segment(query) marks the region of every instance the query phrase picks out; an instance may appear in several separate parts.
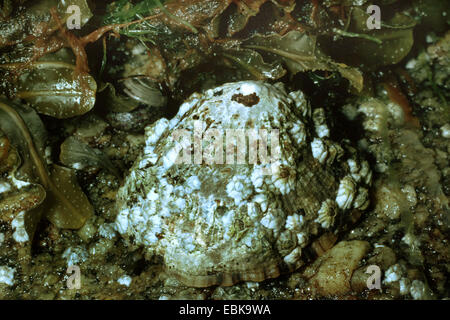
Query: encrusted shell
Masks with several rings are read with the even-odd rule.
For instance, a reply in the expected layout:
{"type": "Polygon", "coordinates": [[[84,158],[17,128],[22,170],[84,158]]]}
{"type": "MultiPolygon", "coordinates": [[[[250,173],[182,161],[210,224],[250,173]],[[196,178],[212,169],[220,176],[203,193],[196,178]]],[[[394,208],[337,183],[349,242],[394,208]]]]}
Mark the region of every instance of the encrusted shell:
{"type": "Polygon", "coordinates": [[[323,110],[312,113],[301,91],[287,94],[281,84],[272,85],[261,82],[246,81],[226,84],[201,94],[195,94],[181,106],[179,112],[172,120],[162,119],[146,128],[146,146],[142,155],[135,164],[118,194],[119,213],[116,222],[116,227],[123,237],[134,243],[146,247],[148,255],[156,254],[163,256],[167,270],[187,285],[198,287],[217,285],[229,286],[239,281],[260,281],[278,276],[281,272],[296,269],[302,264],[302,249],[321,233],[333,231],[338,227],[338,221],[345,221],[350,209],[367,207],[367,186],[370,182],[370,171],[366,162],[361,163],[354,155],[348,155],[343,147],[329,139],[330,133],[323,110]],[[279,154],[278,158],[272,157],[270,162],[250,162],[250,149],[244,150],[246,163],[215,164],[207,155],[216,140],[224,149],[238,142],[226,139],[226,129],[235,129],[239,136],[255,134],[263,142],[260,129],[279,133],[271,136],[270,155],[279,154]],[[193,149],[192,163],[180,163],[185,151],[193,149]],[[180,141],[173,132],[192,133],[192,139],[180,141]],[[204,153],[198,151],[199,128],[204,139],[200,140],[204,153]]]}

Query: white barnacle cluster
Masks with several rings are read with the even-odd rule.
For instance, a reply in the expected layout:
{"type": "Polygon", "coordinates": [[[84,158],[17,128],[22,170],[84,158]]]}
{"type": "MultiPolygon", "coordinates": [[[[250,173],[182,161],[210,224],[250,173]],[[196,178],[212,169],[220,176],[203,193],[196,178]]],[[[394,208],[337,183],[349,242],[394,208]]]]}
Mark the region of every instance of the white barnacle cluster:
{"type": "Polygon", "coordinates": [[[315,221],[319,223],[322,227],[322,228],[327,229],[333,226],[336,214],[335,202],[330,199],[328,199],[323,202],[322,203],[320,208],[318,212],[318,216],[315,221]]]}
{"type": "Polygon", "coordinates": [[[216,285],[231,285],[239,281],[260,281],[278,276],[283,270],[293,270],[302,264],[302,249],[309,244],[310,237],[334,226],[335,217],[354,207],[366,178],[365,167],[355,161],[359,169],[353,173],[343,156],[342,147],[331,140],[324,112],[315,111],[312,119],[308,102],[301,91],[287,94],[281,84],[272,85],[255,81],[247,81],[226,84],[199,94],[194,94],[181,106],[177,115],[171,120],[161,119],[146,129],[147,141],[142,155],[136,162],[118,194],[119,211],[116,220],[116,230],[128,241],[145,247],[148,255],[162,255],[167,270],[187,285],[201,287],[216,285]],[[323,143],[323,152],[310,147],[309,140],[323,143]],[[234,140],[226,140],[231,131],[234,140]],[[323,159],[316,154],[326,153],[323,159]]]}
{"type": "Polygon", "coordinates": [[[369,204],[369,196],[368,189],[372,181],[372,174],[368,162],[364,160],[359,162],[355,150],[345,144],[342,145],[330,139],[330,130],[327,121],[326,114],[323,108],[317,108],[312,113],[312,118],[314,125],[314,132],[310,144],[312,156],[320,163],[327,166],[342,165],[346,149],[351,156],[345,161],[347,162],[348,174],[340,179],[334,199],[331,197],[321,203],[315,221],[320,224],[322,228],[327,229],[333,227],[338,210],[349,210],[353,208],[363,210],[367,208],[369,204]]]}
{"type": "Polygon", "coordinates": [[[0,266],[0,284],[3,284],[8,286],[12,286],[14,283],[14,277],[15,269],[7,266],[0,266]]]}
{"type": "Polygon", "coordinates": [[[88,258],[88,254],[86,250],[84,248],[80,247],[69,247],[63,252],[62,256],[67,262],[67,266],[77,265],[84,262],[88,258]]]}
{"type": "Polygon", "coordinates": [[[252,194],[252,190],[250,187],[251,182],[246,175],[235,175],[227,185],[226,187],[226,191],[229,198],[234,199],[236,205],[238,205],[245,200],[247,200],[252,194]]]}
{"type": "Polygon", "coordinates": [[[288,163],[287,161],[277,161],[271,165],[271,180],[272,184],[282,195],[286,195],[290,193],[295,187],[296,179],[296,168],[288,163]]]}
{"type": "Polygon", "coordinates": [[[319,108],[314,110],[313,115],[313,121],[315,126],[315,130],[318,137],[320,138],[329,137],[330,135],[330,131],[327,125],[326,121],[325,112],[323,108],[319,108]]]}
{"type": "Polygon", "coordinates": [[[384,276],[383,284],[389,287],[398,287],[399,293],[404,296],[410,296],[416,300],[421,300],[425,299],[430,296],[430,291],[423,281],[415,279],[415,280],[408,279],[408,274],[406,266],[402,263],[397,263],[388,268],[385,273],[384,276]]]}
{"type": "Polygon", "coordinates": [[[335,201],[340,209],[348,209],[353,208],[363,210],[367,208],[369,204],[369,193],[368,189],[372,181],[372,174],[368,162],[365,160],[359,162],[354,158],[347,159],[347,164],[349,168],[350,174],[346,176],[340,181],[338,190],[335,201]]]}
{"type": "Polygon", "coordinates": [[[317,138],[313,138],[315,139],[311,142],[311,148],[313,156],[316,159],[321,163],[323,164],[325,161],[328,155],[328,152],[325,145],[323,141],[317,138]]]}
{"type": "Polygon", "coordinates": [[[356,184],[353,178],[349,176],[345,176],[340,182],[336,198],[336,202],[340,209],[347,209],[351,208],[355,195],[356,189],[356,184]]]}
{"type": "Polygon", "coordinates": [[[318,160],[321,164],[325,164],[332,165],[335,160],[339,160],[343,155],[344,151],[342,147],[337,143],[330,139],[330,130],[326,120],[326,116],[325,112],[323,108],[319,108],[314,110],[312,114],[312,118],[314,125],[314,137],[310,144],[311,150],[314,158],[318,160]]]}
{"type": "Polygon", "coordinates": [[[25,228],[25,212],[23,211],[18,213],[16,217],[12,220],[11,225],[14,230],[13,237],[16,242],[20,243],[29,241],[29,237],[27,232],[25,228]]]}

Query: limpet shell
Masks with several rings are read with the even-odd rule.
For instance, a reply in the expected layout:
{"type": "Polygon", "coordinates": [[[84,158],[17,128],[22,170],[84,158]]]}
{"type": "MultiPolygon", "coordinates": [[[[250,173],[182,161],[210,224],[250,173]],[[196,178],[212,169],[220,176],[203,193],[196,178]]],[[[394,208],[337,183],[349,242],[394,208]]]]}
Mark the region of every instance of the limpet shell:
{"type": "Polygon", "coordinates": [[[277,277],[283,272],[294,270],[303,264],[302,250],[321,234],[334,231],[350,216],[348,212],[355,209],[355,198],[360,205],[368,194],[358,192],[368,188],[365,178],[370,172],[354,153],[345,152],[346,148],[330,140],[324,112],[315,111],[315,120],[302,91],[287,94],[281,84],[272,85],[262,82],[246,81],[226,84],[201,94],[195,93],[181,106],[179,112],[172,120],[162,119],[146,128],[146,148],[134,165],[118,195],[118,214],[115,227],[130,244],[146,247],[147,256],[162,255],[167,271],[189,286],[202,287],[217,285],[229,286],[241,281],[259,281],[277,277]],[[270,144],[271,157],[278,151],[279,157],[272,157],[269,162],[251,162],[250,148],[236,148],[243,152],[246,162],[239,164],[232,162],[222,164],[212,161],[210,145],[223,147],[223,160],[227,154],[227,146],[239,143],[226,139],[227,129],[242,130],[233,132],[242,137],[263,128],[271,138],[266,141],[261,133],[259,139],[270,144]],[[195,141],[203,136],[201,143],[204,152],[199,152],[195,141]],[[186,139],[178,139],[174,132],[188,134],[186,139]],[[194,151],[192,157],[183,158],[186,151],[194,151]],[[180,159],[190,159],[191,163],[181,162],[180,159]]]}

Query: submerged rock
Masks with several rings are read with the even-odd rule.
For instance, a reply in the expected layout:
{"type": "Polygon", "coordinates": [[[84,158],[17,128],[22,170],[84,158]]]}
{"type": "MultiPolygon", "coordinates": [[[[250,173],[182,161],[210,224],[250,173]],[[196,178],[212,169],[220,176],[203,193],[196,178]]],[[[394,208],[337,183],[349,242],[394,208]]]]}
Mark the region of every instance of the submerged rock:
{"type": "Polygon", "coordinates": [[[156,255],[162,256],[167,270],[188,286],[203,287],[218,285],[228,286],[240,281],[258,281],[278,277],[281,272],[294,270],[303,264],[302,250],[315,238],[324,232],[337,231],[350,218],[349,211],[356,209],[363,210],[368,206],[368,188],[371,182],[371,174],[367,161],[360,161],[353,149],[331,140],[325,112],[315,110],[312,117],[308,102],[300,91],[287,94],[282,86],[250,81],[226,84],[201,94],[194,94],[181,107],[177,115],[170,121],[163,119],[146,128],[146,146],[143,153],[135,163],[118,194],[117,200],[119,211],[116,221],[116,229],[131,244],[146,247],[147,258],[156,255]]]}

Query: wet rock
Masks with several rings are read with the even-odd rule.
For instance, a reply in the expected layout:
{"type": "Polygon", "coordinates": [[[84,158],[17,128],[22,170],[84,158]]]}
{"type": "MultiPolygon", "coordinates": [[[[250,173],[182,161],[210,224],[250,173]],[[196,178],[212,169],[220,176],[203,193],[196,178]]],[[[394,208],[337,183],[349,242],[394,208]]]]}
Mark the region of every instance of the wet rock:
{"type": "Polygon", "coordinates": [[[312,289],[316,291],[319,295],[326,296],[336,296],[348,294],[352,291],[351,284],[352,273],[357,269],[361,260],[369,250],[370,244],[365,241],[353,240],[355,241],[341,241],[336,246],[331,249],[305,270],[304,275],[309,278],[309,283],[312,289]]]}

